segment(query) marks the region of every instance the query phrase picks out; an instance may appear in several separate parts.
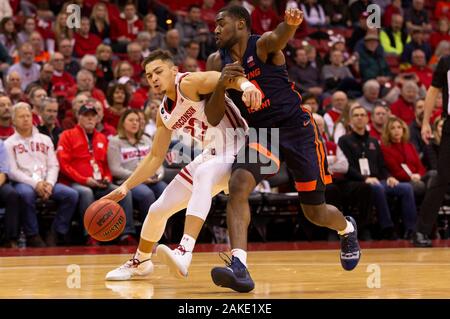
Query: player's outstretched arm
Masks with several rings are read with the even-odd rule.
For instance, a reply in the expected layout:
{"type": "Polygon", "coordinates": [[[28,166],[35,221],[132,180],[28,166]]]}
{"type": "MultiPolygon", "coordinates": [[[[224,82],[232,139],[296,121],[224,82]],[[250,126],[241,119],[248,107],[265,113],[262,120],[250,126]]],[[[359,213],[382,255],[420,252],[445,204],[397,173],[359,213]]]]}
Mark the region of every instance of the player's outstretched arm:
{"type": "Polygon", "coordinates": [[[153,142],[151,151],[140,163],[132,174],[120,187],[103,197],[103,198],[112,200],[118,202],[126,196],[129,190],[146,181],[155,174],[157,170],[162,164],[164,160],[171,141],[172,131],[165,127],[158,113],[157,120],[157,128],[153,142]]]}
{"type": "Polygon", "coordinates": [[[277,26],[275,30],[268,32],[264,33],[258,41],[257,43],[258,49],[263,55],[279,51],[283,49],[291,38],[293,37],[298,27],[303,21],[303,12],[298,9],[291,8],[285,11],[285,17],[284,21],[277,26]]]}

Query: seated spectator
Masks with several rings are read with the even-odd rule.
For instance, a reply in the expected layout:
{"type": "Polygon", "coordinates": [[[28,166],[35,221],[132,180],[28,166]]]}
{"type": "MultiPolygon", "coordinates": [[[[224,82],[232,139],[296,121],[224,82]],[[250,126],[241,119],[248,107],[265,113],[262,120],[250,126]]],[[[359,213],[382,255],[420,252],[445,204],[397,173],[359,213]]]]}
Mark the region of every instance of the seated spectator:
{"type": "Polygon", "coordinates": [[[150,34],[146,31],[142,31],[138,33],[136,40],[136,42],[140,44],[142,49],[141,56],[142,59],[144,59],[150,54],[151,50],[150,51],[151,38],[150,34]]]}
{"type": "Polygon", "coordinates": [[[334,92],[338,90],[347,92],[352,91],[356,91],[358,86],[360,87],[359,83],[355,80],[349,68],[343,64],[343,55],[341,51],[337,50],[333,50],[330,55],[331,64],[324,65],[322,69],[322,78],[325,82],[325,90],[328,92],[334,92]]]}
{"type": "Polygon", "coordinates": [[[0,140],[4,140],[8,138],[10,136],[14,134],[14,129],[12,125],[11,119],[12,103],[10,99],[7,95],[1,94],[0,95],[0,140]]]}
{"type": "Polygon", "coordinates": [[[113,51],[122,53],[126,52],[126,46],[131,42],[135,40],[137,35],[143,28],[143,22],[141,21],[136,13],[136,8],[134,4],[129,1],[124,7],[124,11],[120,14],[120,18],[115,20],[113,24],[111,24],[111,36],[113,51]]]}
{"type": "MultiPolygon", "coordinates": [[[[154,50],[161,47],[163,44],[165,40],[164,39],[165,37],[163,33],[158,30],[157,19],[156,15],[152,13],[148,13],[144,18],[143,23],[144,21],[144,26],[143,30],[148,32],[150,36],[150,44],[149,48],[150,50],[154,50]]],[[[214,18],[215,20],[215,16],[214,14],[214,18]]]]}
{"type": "Polygon", "coordinates": [[[97,36],[97,35],[90,33],[90,20],[86,17],[81,17],[81,26],[78,32],[75,33],[74,40],[75,38],[74,51],[75,55],[80,58],[87,54],[95,54],[97,47],[102,43],[102,39],[97,36]]]}
{"type": "Polygon", "coordinates": [[[110,43],[110,20],[106,4],[102,2],[98,2],[93,6],[91,15],[90,16],[90,33],[95,35],[101,39],[105,42],[110,43]]]}
{"type": "Polygon", "coordinates": [[[95,87],[94,77],[91,71],[81,69],[78,73],[76,77],[76,85],[68,89],[68,97],[70,98],[80,93],[85,92],[90,96],[98,100],[103,103],[104,107],[106,107],[106,99],[104,93],[100,90],[95,87]]]}
{"type": "Polygon", "coordinates": [[[5,234],[5,241],[6,239],[5,247],[12,248],[18,248],[19,226],[19,218],[21,214],[20,209],[20,198],[14,187],[8,182],[9,166],[9,161],[6,149],[2,140],[0,140],[0,207],[4,208],[4,219],[3,219],[5,234]]]}
{"type": "Polygon", "coordinates": [[[42,124],[36,127],[40,133],[45,135],[49,137],[53,143],[55,150],[58,144],[59,137],[62,132],[62,130],[57,124],[58,107],[59,107],[57,100],[53,98],[46,97],[42,99],[40,106],[40,116],[42,120],[42,124]]]}
{"type": "MultiPolygon", "coordinates": [[[[60,52],[56,52],[50,57],[50,62],[53,67],[53,74],[51,80],[52,84],[56,84],[57,83],[65,85],[67,87],[69,87],[75,84],[75,81],[72,75],[66,71],[65,72],[64,63],[64,57],[60,52]]],[[[51,93],[47,92],[49,96],[51,93]]]]}
{"type": "Polygon", "coordinates": [[[332,96],[331,104],[331,108],[324,114],[323,118],[326,125],[325,129],[327,133],[330,137],[334,136],[336,124],[341,116],[342,113],[346,107],[348,103],[348,98],[345,93],[341,91],[336,91],[332,96]]]}
{"type": "Polygon", "coordinates": [[[405,45],[411,40],[403,24],[403,17],[399,14],[393,14],[392,17],[392,24],[383,29],[380,34],[380,41],[383,48],[386,54],[391,54],[396,56],[400,56],[403,52],[405,45]]]}
{"type": "Polygon", "coordinates": [[[132,78],[132,77],[134,73],[133,67],[131,65],[128,61],[123,60],[116,63],[118,64],[115,65],[113,73],[114,77],[115,80],[119,80],[120,78],[125,77],[132,78]]]}
{"type": "Polygon", "coordinates": [[[31,83],[39,79],[40,65],[34,62],[34,58],[35,58],[33,46],[28,42],[23,43],[19,49],[19,62],[12,65],[8,70],[8,75],[13,72],[17,72],[20,76],[21,82],[21,87],[22,91],[25,91],[26,87],[31,83]]]}
{"type": "Polygon", "coordinates": [[[151,137],[152,141],[156,130],[156,116],[160,106],[161,102],[160,100],[149,100],[145,108],[146,124],[144,130],[145,134],[151,137]]]}
{"type": "Polygon", "coordinates": [[[307,22],[309,26],[314,27],[324,27],[327,23],[327,21],[325,13],[323,8],[322,5],[318,4],[316,0],[306,0],[306,2],[301,4],[301,10],[302,10],[304,14],[304,18],[307,22]]]}
{"type": "Polygon", "coordinates": [[[390,26],[392,22],[392,16],[395,14],[399,15],[403,17],[404,15],[403,9],[402,6],[402,0],[393,0],[385,9],[383,16],[383,25],[386,26],[390,26]]]}
{"type": "Polygon", "coordinates": [[[348,42],[348,46],[350,50],[354,51],[356,45],[360,40],[364,38],[367,33],[368,29],[367,20],[369,16],[368,12],[365,11],[360,14],[359,18],[359,22],[357,26],[353,26],[353,31],[351,36],[348,42]]]}
{"type": "Polygon", "coordinates": [[[132,42],[128,44],[127,48],[127,52],[128,56],[127,59],[130,64],[133,68],[133,74],[131,78],[136,82],[139,82],[140,76],[143,69],[141,65],[142,61],[142,49],[141,45],[137,42],[132,42]]]}
{"type": "Polygon", "coordinates": [[[194,41],[190,41],[192,42],[187,43],[185,47],[186,53],[186,57],[189,57],[194,59],[197,60],[197,63],[201,71],[205,71],[206,69],[206,62],[200,58],[200,44],[194,41]]]}
{"type": "Polygon", "coordinates": [[[40,116],[40,106],[43,100],[43,99],[47,97],[47,93],[46,92],[42,87],[38,86],[34,86],[30,91],[28,99],[31,105],[32,109],[32,115],[33,125],[36,126],[41,125],[42,121],[42,119],[40,116]]]}
{"type": "MultiPolygon", "coordinates": [[[[61,134],[57,150],[57,154],[61,167],[61,178],[79,193],[79,206],[81,218],[83,218],[85,211],[93,202],[117,188],[117,185],[112,184],[112,178],[107,161],[107,157],[108,141],[104,135],[98,132],[95,128],[97,120],[97,113],[94,106],[89,104],[81,106],[78,112],[78,124],[75,128],[65,131],[61,134]]],[[[123,207],[126,217],[126,222],[125,229],[120,238],[120,244],[131,244],[135,246],[136,242],[132,237],[135,233],[133,214],[133,208],[131,194],[128,194],[119,204],[123,207]]],[[[98,244],[94,239],[89,237],[87,242],[90,246],[98,244]]]]}
{"type": "Polygon", "coordinates": [[[450,19],[450,4],[448,1],[444,1],[440,0],[442,1],[438,1],[435,7],[434,16],[438,18],[439,19],[446,17],[449,21],[450,19]]]}
{"type": "Polygon", "coordinates": [[[177,22],[175,26],[179,33],[181,41],[181,45],[184,46],[191,41],[195,41],[200,44],[204,44],[211,41],[210,32],[208,26],[202,19],[200,6],[196,4],[191,4],[188,9],[187,16],[177,22]]]}
{"type": "Polygon", "coordinates": [[[398,100],[391,105],[391,110],[392,114],[398,117],[404,121],[409,125],[415,120],[414,105],[416,101],[419,97],[418,92],[419,94],[419,89],[416,83],[412,81],[406,81],[403,85],[401,91],[401,95],[398,100]]]}
{"type": "Polygon", "coordinates": [[[324,10],[326,14],[326,18],[329,24],[333,27],[351,27],[351,22],[349,13],[348,8],[342,0],[331,0],[324,3],[324,10]]]}
{"type": "Polygon", "coordinates": [[[379,82],[375,80],[368,80],[370,81],[365,82],[363,86],[363,96],[358,99],[357,98],[357,102],[367,110],[369,114],[372,113],[374,108],[378,102],[381,88],[379,82]]]}
{"type": "Polygon", "coordinates": [[[351,131],[349,115],[349,110],[355,105],[359,105],[359,104],[355,102],[353,103],[346,103],[339,117],[336,122],[335,122],[333,135],[330,136],[331,140],[335,143],[337,144],[340,138],[345,135],[349,134],[351,131]]]}
{"type": "Polygon", "coordinates": [[[72,40],[74,36],[73,28],[68,27],[67,23],[68,19],[68,14],[64,11],[60,11],[60,12],[56,17],[56,19],[53,24],[53,29],[54,37],[57,43],[63,39],[67,39],[72,40]]]}
{"type": "Polygon", "coordinates": [[[138,86],[137,86],[132,94],[129,104],[130,107],[136,109],[143,109],[145,106],[146,101],[148,100],[149,92],[150,88],[146,77],[145,72],[142,72],[140,77],[140,81],[138,86]]]}
{"type": "Polygon", "coordinates": [[[106,91],[109,84],[111,82],[114,80],[112,55],[112,50],[110,46],[102,44],[97,47],[96,53],[96,57],[98,61],[98,69],[97,76],[96,87],[103,91],[106,91]]]}
{"type": "Polygon", "coordinates": [[[390,110],[387,106],[387,104],[382,101],[379,101],[374,108],[372,113],[371,114],[372,122],[368,125],[370,126],[369,135],[374,138],[381,144],[381,141],[383,129],[390,115],[390,110]]]}
{"type": "Polygon", "coordinates": [[[44,41],[41,34],[39,32],[35,31],[30,36],[29,40],[32,45],[34,49],[35,56],[33,61],[39,64],[47,63],[50,59],[50,53],[47,51],[45,49],[44,41]]]}
{"type": "MultiPolygon", "coordinates": [[[[108,150],[108,162],[111,172],[116,184],[121,185],[133,172],[142,159],[151,151],[152,140],[148,136],[144,135],[144,128],[141,128],[139,116],[137,110],[128,109],[122,115],[119,121],[118,128],[118,135],[111,138],[108,150]]],[[[141,223],[145,220],[150,205],[156,201],[168,185],[161,181],[164,171],[162,166],[157,175],[150,178],[147,183],[139,185],[131,190],[134,203],[136,203],[140,213],[141,223]]]]}
{"type": "Polygon", "coordinates": [[[89,104],[93,104],[94,105],[97,112],[97,115],[96,130],[104,135],[109,139],[109,138],[114,136],[118,133],[117,132],[116,128],[103,121],[104,113],[104,109],[101,103],[98,101],[94,99],[88,99],[87,103],[89,104]]]}
{"type": "Polygon", "coordinates": [[[409,31],[420,30],[431,31],[432,27],[429,21],[428,13],[424,7],[424,0],[413,0],[412,5],[409,9],[405,10],[405,17],[406,25],[409,31]]]}
{"type": "Polygon", "coordinates": [[[26,17],[25,17],[22,23],[23,23],[23,27],[19,33],[18,34],[19,43],[22,44],[29,41],[29,38],[34,31],[36,31],[36,22],[33,16],[28,16],[26,17]]]}
{"type": "Polygon", "coordinates": [[[48,246],[54,246],[59,243],[67,243],[67,238],[63,238],[68,234],[71,225],[71,221],[78,201],[78,193],[70,188],[57,182],[59,170],[59,166],[52,142],[49,137],[39,133],[32,123],[31,107],[26,103],[21,102],[13,106],[12,119],[17,132],[5,141],[5,145],[10,161],[10,167],[9,178],[15,182],[14,186],[23,201],[24,207],[24,217],[22,221],[27,241],[27,246],[36,247],[42,247],[46,246],[41,237],[39,231],[36,208],[36,201],[37,197],[44,201],[51,199],[58,203],[58,210],[46,240],[48,246]]]}
{"type": "Polygon", "coordinates": [[[404,71],[405,74],[412,74],[410,73],[416,74],[417,78],[419,79],[420,83],[424,85],[427,90],[430,86],[432,81],[433,70],[427,66],[425,53],[422,50],[418,49],[413,51],[412,56],[412,66],[404,71]]]}
{"type": "Polygon", "coordinates": [[[63,130],[67,130],[75,127],[78,122],[78,111],[81,106],[87,103],[90,96],[85,92],[84,92],[77,94],[77,95],[71,102],[72,106],[71,110],[67,111],[65,115],[65,117],[62,122],[62,126],[63,130]]]}
{"type": "Polygon", "coordinates": [[[371,79],[376,79],[382,87],[383,86],[390,81],[391,76],[391,72],[387,63],[384,57],[384,54],[382,50],[377,50],[378,47],[380,47],[378,34],[374,33],[368,33],[364,38],[364,47],[360,52],[359,67],[363,83],[371,79]]]}
{"type": "Polygon", "coordinates": [[[425,143],[422,138],[421,133],[422,124],[423,120],[425,100],[419,99],[415,102],[414,111],[415,115],[415,119],[409,126],[410,137],[410,141],[415,147],[423,163],[427,166],[427,160],[424,156],[425,143]]]}
{"type": "MultiPolygon", "coordinates": [[[[372,1],[370,0],[356,0],[351,3],[349,7],[350,11],[350,17],[353,24],[353,26],[357,26],[358,22],[362,24],[361,20],[358,20],[360,17],[362,13],[366,12],[366,9],[368,5],[372,3],[372,1]]],[[[364,23],[366,22],[365,20],[364,23]]]]}
{"type": "Polygon", "coordinates": [[[5,47],[9,55],[12,57],[17,55],[17,50],[20,43],[18,37],[13,18],[11,17],[4,17],[0,22],[0,41],[5,47]]]}
{"type": "Polygon", "coordinates": [[[199,72],[200,70],[199,66],[196,59],[190,57],[186,57],[184,60],[181,68],[182,72],[199,72]]]}
{"type": "Polygon", "coordinates": [[[15,71],[9,73],[6,77],[5,93],[8,95],[13,103],[14,104],[19,102],[25,100],[24,94],[21,88],[21,78],[19,73],[15,71]]]}
{"type": "Polygon", "coordinates": [[[429,41],[432,51],[434,52],[441,41],[450,41],[450,33],[449,35],[450,28],[450,24],[447,18],[440,18],[438,22],[438,30],[431,33],[431,35],[429,41]]]}
{"type": "Polygon", "coordinates": [[[108,88],[107,99],[109,106],[105,111],[104,119],[105,123],[109,124],[115,128],[117,128],[121,116],[129,106],[130,95],[125,85],[117,83],[108,88]]]}
{"type": "Polygon", "coordinates": [[[430,46],[424,39],[424,35],[423,30],[419,29],[415,29],[412,33],[411,37],[411,41],[405,47],[403,52],[401,56],[401,62],[407,64],[412,64],[412,52],[418,49],[422,50],[425,54],[427,63],[429,61],[432,55],[432,51],[430,46]]]}
{"type": "Polygon", "coordinates": [[[308,60],[305,49],[301,48],[297,48],[295,52],[295,58],[294,56],[295,64],[288,71],[290,80],[294,82],[299,89],[302,94],[306,92],[313,94],[316,96],[320,96],[323,92],[322,83],[323,85],[320,70],[312,65],[308,60]]]}
{"type": "Polygon", "coordinates": [[[261,35],[268,31],[274,30],[277,26],[279,22],[279,18],[277,14],[273,8],[273,0],[261,0],[255,8],[251,14],[251,21],[252,33],[261,35]]]}
{"type": "Polygon", "coordinates": [[[409,182],[412,184],[415,196],[423,199],[426,188],[424,180],[425,180],[426,169],[421,162],[418,154],[413,144],[409,142],[409,132],[408,127],[404,121],[394,116],[388,119],[388,121],[383,131],[383,141],[381,147],[386,165],[388,170],[391,175],[401,182],[409,182]]]}
{"type": "Polygon", "coordinates": [[[184,58],[186,54],[184,47],[181,44],[180,35],[178,30],[176,29],[172,29],[166,32],[165,39],[160,49],[167,50],[171,53],[174,58],[175,65],[181,65],[184,58]]]}
{"type": "Polygon", "coordinates": [[[219,3],[223,1],[208,0],[204,0],[202,1],[201,14],[202,20],[207,24],[210,32],[214,32],[215,27],[215,21],[216,17],[217,9],[220,9],[221,5],[222,4],[219,3]]]}
{"type": "Polygon", "coordinates": [[[37,81],[33,81],[31,85],[35,85],[40,87],[44,89],[46,91],[47,95],[47,96],[51,96],[52,92],[53,82],[52,84],[52,79],[54,71],[54,69],[53,65],[49,63],[46,63],[42,65],[40,72],[39,78],[37,81]]]}
{"type": "Polygon", "coordinates": [[[58,52],[59,52],[63,55],[64,59],[64,69],[75,78],[77,74],[80,69],[80,66],[77,60],[73,55],[73,45],[69,39],[64,39],[59,42],[58,47],[58,52]]]}
{"type": "Polygon", "coordinates": [[[397,237],[395,233],[387,198],[393,196],[400,198],[402,216],[405,230],[403,237],[409,238],[412,234],[415,228],[417,211],[414,199],[413,187],[408,183],[401,183],[394,177],[390,176],[386,168],[381,150],[377,140],[369,136],[366,127],[368,123],[368,118],[367,111],[361,106],[355,106],[350,111],[350,119],[353,131],[351,134],[342,137],[339,141],[339,145],[347,158],[349,162],[349,169],[346,176],[349,180],[356,181],[363,181],[370,185],[379,223],[382,231],[382,238],[387,239],[396,239],[397,237]]]}
{"type": "Polygon", "coordinates": [[[318,113],[319,109],[319,101],[317,97],[312,94],[307,93],[303,95],[302,96],[302,106],[307,108],[311,113],[318,113]]]}

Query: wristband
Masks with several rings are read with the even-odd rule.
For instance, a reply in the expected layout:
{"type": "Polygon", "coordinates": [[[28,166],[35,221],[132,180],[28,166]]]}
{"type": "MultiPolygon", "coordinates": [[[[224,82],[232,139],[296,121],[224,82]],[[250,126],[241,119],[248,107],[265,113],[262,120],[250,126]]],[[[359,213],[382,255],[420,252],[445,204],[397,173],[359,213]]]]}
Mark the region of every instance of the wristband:
{"type": "Polygon", "coordinates": [[[240,85],[241,90],[244,91],[249,88],[251,87],[254,88],[255,86],[255,85],[248,81],[245,82],[240,85]]]}

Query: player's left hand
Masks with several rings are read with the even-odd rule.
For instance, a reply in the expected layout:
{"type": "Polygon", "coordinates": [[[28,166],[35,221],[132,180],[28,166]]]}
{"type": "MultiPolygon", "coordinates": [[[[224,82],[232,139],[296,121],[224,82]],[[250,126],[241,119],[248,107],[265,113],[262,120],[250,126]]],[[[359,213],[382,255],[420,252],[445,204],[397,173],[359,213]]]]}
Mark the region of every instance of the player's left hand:
{"type": "Polygon", "coordinates": [[[291,9],[285,10],[285,21],[288,25],[293,26],[298,26],[302,23],[304,16],[304,12],[299,9],[293,8],[289,8],[291,9]]]}
{"type": "Polygon", "coordinates": [[[261,106],[262,99],[262,95],[261,91],[254,86],[250,87],[249,87],[243,91],[242,100],[245,104],[246,106],[251,108],[251,110],[255,111],[259,109],[261,106]]]}

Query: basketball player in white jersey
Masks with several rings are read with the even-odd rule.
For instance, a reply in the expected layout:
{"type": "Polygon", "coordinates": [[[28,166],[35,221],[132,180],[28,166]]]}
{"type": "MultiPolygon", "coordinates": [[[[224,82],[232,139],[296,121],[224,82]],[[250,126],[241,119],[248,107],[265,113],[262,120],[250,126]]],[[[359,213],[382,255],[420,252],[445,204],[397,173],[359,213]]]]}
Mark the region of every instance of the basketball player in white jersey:
{"type": "MultiPolygon", "coordinates": [[[[187,208],[184,233],[179,246],[173,250],[164,245],[158,245],[157,254],[169,267],[176,276],[182,278],[187,276],[194,246],[211,206],[211,200],[214,195],[227,188],[234,156],[244,143],[246,123],[240,116],[239,112],[230,100],[223,120],[215,127],[210,127],[204,112],[205,101],[202,97],[213,92],[221,76],[218,72],[179,73],[169,52],[156,49],[143,62],[148,82],[157,91],[165,94],[157,116],[157,127],[151,152],[140,164],[132,175],[118,188],[103,198],[119,201],[134,187],[148,180],[162,164],[171,141],[172,131],[181,129],[192,134],[192,137],[205,145],[204,151],[182,170],[167,187],[161,196],[150,208],[142,228],[139,246],[133,258],[120,267],[109,272],[106,276],[106,280],[128,280],[136,276],[146,276],[154,270],[151,259],[153,248],[163,235],[168,218],[180,210],[187,208]]],[[[261,103],[261,92],[238,72],[234,73],[231,69],[228,74],[222,76],[228,87],[243,91],[243,101],[251,108],[257,109],[261,103]]]]}

